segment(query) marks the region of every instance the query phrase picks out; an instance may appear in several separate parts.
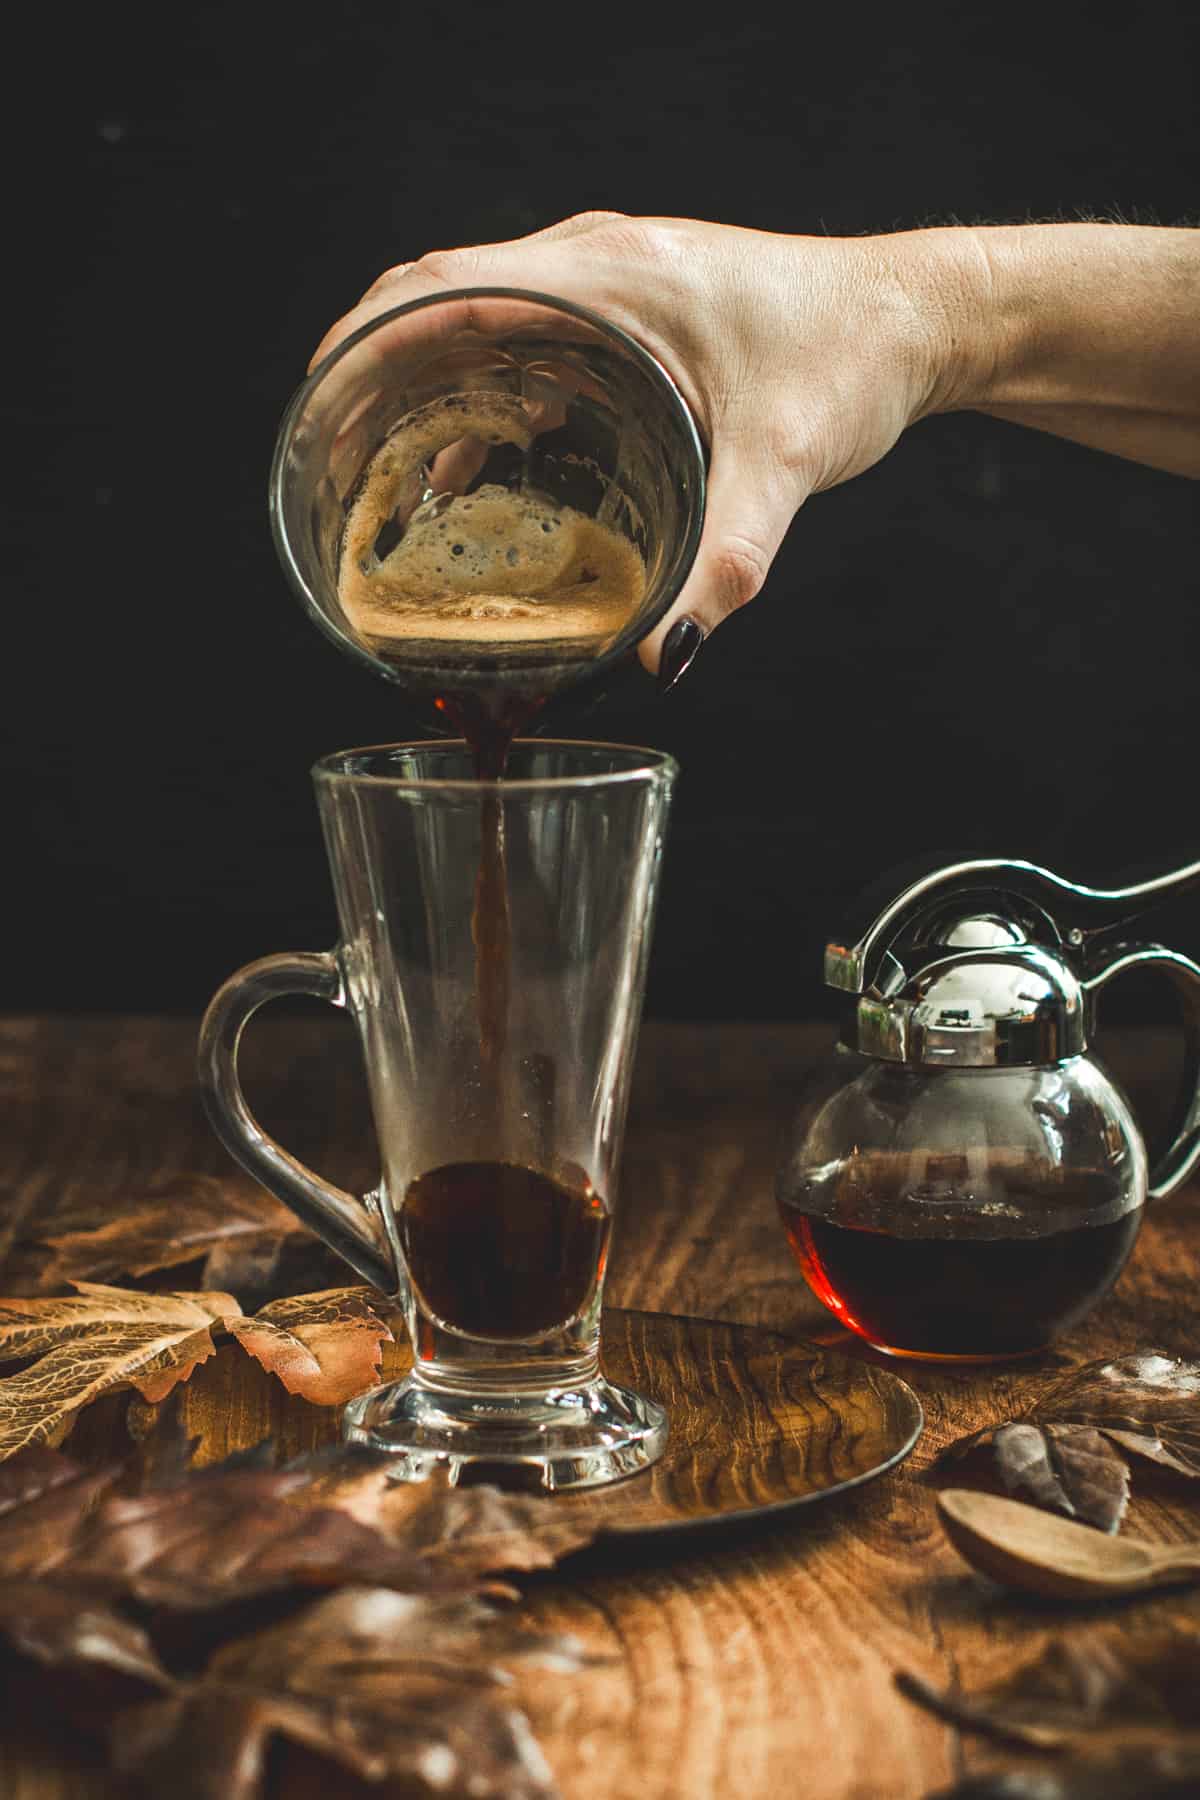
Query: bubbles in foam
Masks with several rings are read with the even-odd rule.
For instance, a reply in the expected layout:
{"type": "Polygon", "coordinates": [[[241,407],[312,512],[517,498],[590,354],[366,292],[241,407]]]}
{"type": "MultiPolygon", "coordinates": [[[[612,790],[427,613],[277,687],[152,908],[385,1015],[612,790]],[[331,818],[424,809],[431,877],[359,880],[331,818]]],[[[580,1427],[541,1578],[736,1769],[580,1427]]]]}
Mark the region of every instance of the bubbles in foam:
{"type": "Polygon", "coordinates": [[[468,496],[448,491],[429,494],[422,471],[452,466],[475,441],[509,442],[527,448],[533,436],[521,400],[514,395],[485,393],[448,397],[416,411],[393,432],[369,466],[346,524],[339,576],[339,596],[346,616],[373,645],[405,639],[485,640],[498,646],[566,638],[598,646],[617,632],[641,606],[646,572],[636,547],[614,530],[540,492],[485,483],[468,496]],[[423,486],[425,500],[412,505],[423,486]]]}
{"type": "Polygon", "coordinates": [[[481,592],[530,596],[549,592],[570,581],[572,564],[579,559],[583,529],[589,522],[577,513],[567,518],[566,529],[542,530],[552,513],[561,518],[549,499],[530,493],[515,493],[491,484],[477,490],[472,500],[454,497],[436,520],[419,507],[401,536],[378,563],[371,577],[375,596],[405,603],[438,602],[450,596],[481,592]],[[443,550],[448,540],[452,562],[447,566],[443,550]]]}

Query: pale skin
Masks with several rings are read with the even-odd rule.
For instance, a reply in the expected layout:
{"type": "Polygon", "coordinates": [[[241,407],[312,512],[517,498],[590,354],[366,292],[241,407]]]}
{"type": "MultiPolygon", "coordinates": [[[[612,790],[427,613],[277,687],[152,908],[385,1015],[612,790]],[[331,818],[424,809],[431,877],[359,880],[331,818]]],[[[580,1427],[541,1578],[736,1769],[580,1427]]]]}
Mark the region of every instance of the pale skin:
{"type": "Polygon", "coordinates": [[[805,500],[870,468],[891,449],[908,426],[932,414],[974,409],[1177,474],[1200,479],[1200,231],[1100,223],[938,228],[851,239],[793,237],[695,221],[588,212],[513,242],[431,253],[387,271],[326,335],[313,358],[313,367],[350,332],[400,303],[452,288],[490,285],[533,289],[588,305],[625,329],[661,360],[688,401],[711,453],[704,538],[691,575],[670,613],[639,649],[644,666],[655,672],[666,635],[685,616],[707,633],[759,591],[786,531],[805,500]]]}

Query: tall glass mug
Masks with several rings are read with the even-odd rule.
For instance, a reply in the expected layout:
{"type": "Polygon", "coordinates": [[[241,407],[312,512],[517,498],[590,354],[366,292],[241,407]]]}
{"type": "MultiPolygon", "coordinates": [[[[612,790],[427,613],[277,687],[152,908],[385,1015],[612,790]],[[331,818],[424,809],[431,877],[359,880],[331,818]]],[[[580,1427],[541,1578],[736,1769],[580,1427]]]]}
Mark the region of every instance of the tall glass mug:
{"type": "Polygon", "coordinates": [[[500,712],[508,698],[536,701],[614,661],[641,639],[671,606],[695,558],[704,511],[705,457],[692,417],[673,382],[654,358],[621,330],[573,303],[517,290],[479,288],[418,300],[384,313],[341,343],[298,391],[282,421],[271,478],[270,503],[275,542],[286,573],[312,619],[344,651],[417,694],[473,701],[500,712]]]}
{"type": "Polygon", "coordinates": [[[651,750],[549,741],[518,741],[503,783],[474,780],[469,750],[457,741],[341,752],[318,763],[313,775],[339,912],[342,941],[332,953],[271,956],[240,971],[215,996],[202,1027],[200,1062],[204,1098],[217,1133],[234,1156],[373,1284],[398,1295],[413,1343],[414,1369],[405,1382],[372,1390],[347,1409],[347,1435],[397,1453],[397,1475],[419,1480],[440,1464],[454,1480],[470,1462],[532,1464],[548,1489],[591,1485],[643,1469],[663,1450],[666,1416],[655,1402],[607,1382],[598,1368],[599,1323],[629,1085],[669,798],[676,769],[669,757],[651,750]],[[237,1045],[246,1020],[267,999],[300,991],[348,1009],[360,1033],[383,1170],[379,1189],[361,1200],[330,1186],[267,1136],[249,1112],[237,1078],[237,1045]]]}

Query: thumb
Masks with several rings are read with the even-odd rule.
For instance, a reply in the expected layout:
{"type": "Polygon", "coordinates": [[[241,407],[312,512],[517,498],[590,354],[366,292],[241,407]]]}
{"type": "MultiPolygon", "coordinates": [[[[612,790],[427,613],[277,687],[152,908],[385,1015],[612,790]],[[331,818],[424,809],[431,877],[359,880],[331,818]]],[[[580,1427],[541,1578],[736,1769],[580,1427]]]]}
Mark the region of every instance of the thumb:
{"type": "Polygon", "coordinates": [[[805,495],[781,481],[778,472],[764,469],[756,459],[743,457],[726,448],[715,451],[709,473],[705,520],[695,564],[671,610],[638,647],[638,655],[649,672],[658,674],[665,689],[681,676],[704,640],[725,618],[759,594],[773,559],[805,495]],[[672,667],[661,667],[663,646],[674,632],[668,660],[672,667]],[[676,629],[691,620],[693,629],[676,629]]]}

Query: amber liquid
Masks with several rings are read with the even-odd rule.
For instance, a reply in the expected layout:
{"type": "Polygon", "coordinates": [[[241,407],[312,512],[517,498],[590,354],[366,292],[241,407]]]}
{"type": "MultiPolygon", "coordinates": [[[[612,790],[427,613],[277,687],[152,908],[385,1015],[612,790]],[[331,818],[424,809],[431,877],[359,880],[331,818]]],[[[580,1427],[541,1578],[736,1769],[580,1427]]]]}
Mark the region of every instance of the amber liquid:
{"type": "Polygon", "coordinates": [[[589,1188],[573,1189],[531,1169],[503,1163],[478,1162],[447,1165],[422,1175],[409,1186],[397,1219],[409,1275],[430,1313],[446,1326],[475,1337],[528,1341],[569,1323],[583,1311],[603,1274],[610,1220],[603,1200],[589,1188]]]}
{"type": "Polygon", "coordinates": [[[1133,1247],[1141,1221],[1141,1207],[1109,1222],[1021,1237],[900,1235],[842,1223],[783,1204],[780,1209],[789,1240],[809,1287],[845,1327],[881,1348],[916,1356],[980,1358],[1029,1355],[1078,1322],[1113,1285],[1133,1247]]]}

